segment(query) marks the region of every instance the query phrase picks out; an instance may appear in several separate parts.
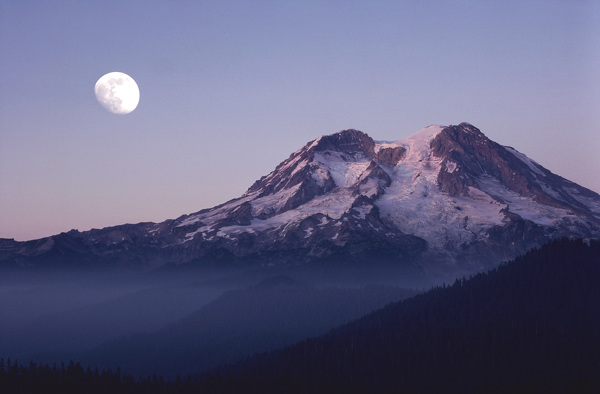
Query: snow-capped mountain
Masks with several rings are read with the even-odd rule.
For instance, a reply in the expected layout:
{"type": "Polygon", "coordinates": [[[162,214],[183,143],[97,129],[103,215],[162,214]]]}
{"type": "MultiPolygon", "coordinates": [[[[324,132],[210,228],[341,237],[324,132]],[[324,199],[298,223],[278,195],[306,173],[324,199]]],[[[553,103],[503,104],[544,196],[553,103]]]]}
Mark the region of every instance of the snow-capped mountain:
{"type": "Polygon", "coordinates": [[[363,264],[381,263],[411,266],[427,271],[457,270],[473,271],[523,252],[550,239],[562,236],[600,238],[600,195],[554,174],[515,149],[502,146],[490,140],[474,126],[463,123],[457,126],[429,126],[401,140],[393,142],[376,141],[363,132],[351,129],[318,138],[308,143],[251,186],[241,197],[212,208],[161,223],[142,223],[81,232],[74,231],[30,242],[0,240],[0,263],[6,266],[95,265],[158,267],[167,264],[219,264],[239,262],[267,265],[282,265],[336,262],[363,264]]]}

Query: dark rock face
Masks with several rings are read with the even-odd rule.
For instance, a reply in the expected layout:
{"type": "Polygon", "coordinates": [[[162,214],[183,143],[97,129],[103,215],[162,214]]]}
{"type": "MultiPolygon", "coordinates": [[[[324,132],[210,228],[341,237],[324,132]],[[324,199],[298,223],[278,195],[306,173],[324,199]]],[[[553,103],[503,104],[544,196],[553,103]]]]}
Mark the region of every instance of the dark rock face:
{"type": "Polygon", "coordinates": [[[245,202],[240,205],[228,213],[226,217],[222,220],[218,222],[220,227],[226,226],[237,225],[245,226],[250,225],[253,218],[252,213],[252,207],[249,202],[245,202]]]}
{"type": "Polygon", "coordinates": [[[292,195],[287,201],[279,213],[296,208],[311,200],[315,197],[326,193],[332,190],[335,186],[335,182],[329,177],[324,185],[320,186],[314,178],[310,177],[309,178],[301,182],[297,192],[292,195]]]}
{"type": "Polygon", "coordinates": [[[398,164],[402,160],[406,153],[406,149],[403,147],[391,147],[387,148],[381,148],[377,154],[377,160],[381,163],[394,166],[398,164]]]}
{"type": "MultiPolygon", "coordinates": [[[[530,197],[543,204],[590,213],[589,209],[563,189],[570,187],[572,183],[554,174],[533,162],[529,165],[518,158],[506,148],[490,140],[477,128],[467,123],[461,123],[460,125],[445,127],[432,141],[432,153],[437,157],[443,158],[442,169],[437,177],[441,190],[452,196],[465,195],[470,186],[478,187],[477,178],[487,176],[497,179],[508,189],[525,197],[530,197]],[[547,185],[554,193],[550,194],[542,188],[541,184],[547,185]]],[[[579,192],[591,197],[594,193],[583,189],[579,192]]]]}
{"type": "Polygon", "coordinates": [[[443,158],[443,170],[439,173],[438,181],[443,191],[447,192],[452,196],[465,194],[469,186],[477,185],[473,179],[486,174],[498,179],[508,188],[524,196],[534,196],[533,187],[524,174],[529,172],[526,164],[518,160],[501,146],[490,140],[478,129],[468,123],[462,123],[457,126],[450,126],[442,130],[432,142],[432,152],[435,156],[443,158]],[[457,167],[450,173],[450,163],[454,163],[457,167]]]}
{"type": "Polygon", "coordinates": [[[327,136],[321,137],[315,147],[315,151],[335,151],[353,155],[360,153],[368,157],[373,157],[375,143],[367,134],[357,130],[349,129],[327,136]]]}
{"type": "Polygon", "coordinates": [[[370,178],[377,179],[382,181],[383,185],[387,187],[391,185],[391,179],[387,172],[380,167],[375,161],[371,161],[366,171],[367,174],[360,183],[363,183],[370,178]]]}

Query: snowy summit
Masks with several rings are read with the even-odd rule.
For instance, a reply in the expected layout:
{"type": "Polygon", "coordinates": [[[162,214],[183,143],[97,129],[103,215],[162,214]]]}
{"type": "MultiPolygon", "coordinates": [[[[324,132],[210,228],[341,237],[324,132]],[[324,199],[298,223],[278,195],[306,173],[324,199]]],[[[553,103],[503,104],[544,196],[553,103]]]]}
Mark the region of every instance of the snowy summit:
{"type": "Polygon", "coordinates": [[[600,195],[552,173],[520,152],[493,142],[473,125],[462,123],[456,126],[430,126],[396,142],[376,141],[365,133],[351,129],[320,137],[308,143],[251,186],[242,196],[216,207],[157,224],[151,223],[113,227],[81,233],[73,232],[52,237],[52,245],[43,240],[20,243],[6,240],[4,264],[34,265],[52,256],[61,243],[77,244],[78,253],[88,249],[89,261],[155,267],[168,263],[201,265],[229,261],[279,266],[341,261],[351,264],[386,264],[428,274],[473,272],[542,244],[550,239],[563,236],[591,238],[600,236],[600,195]]]}

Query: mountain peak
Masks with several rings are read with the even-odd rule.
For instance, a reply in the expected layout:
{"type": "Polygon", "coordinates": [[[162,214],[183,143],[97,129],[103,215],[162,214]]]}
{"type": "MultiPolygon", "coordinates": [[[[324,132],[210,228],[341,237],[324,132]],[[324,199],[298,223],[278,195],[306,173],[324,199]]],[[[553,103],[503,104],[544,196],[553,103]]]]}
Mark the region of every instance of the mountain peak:
{"type": "Polygon", "coordinates": [[[480,130],[473,125],[467,122],[462,122],[457,126],[450,126],[453,127],[459,128],[464,132],[479,132],[480,134],[480,130]]]}
{"type": "Polygon", "coordinates": [[[360,136],[367,135],[367,134],[359,130],[350,128],[352,129],[349,129],[341,130],[331,134],[325,136],[345,135],[352,136],[360,136]]]}
{"type": "Polygon", "coordinates": [[[0,256],[0,264],[8,259],[19,264],[29,264],[52,258],[64,260],[63,255],[71,252],[72,261],[102,261],[110,259],[121,265],[137,262],[157,266],[166,262],[203,264],[208,262],[241,261],[280,265],[318,261],[382,262],[431,273],[448,269],[463,270],[461,274],[481,268],[483,264],[513,257],[552,238],[564,236],[600,237],[600,196],[554,174],[515,150],[493,142],[474,126],[468,123],[446,126],[432,125],[396,142],[376,141],[362,131],[349,129],[316,138],[292,154],[269,174],[256,181],[241,197],[218,206],[158,224],[142,224],[109,228],[90,232],[65,235],[54,242],[8,243],[0,256]]]}
{"type": "Polygon", "coordinates": [[[346,129],[330,135],[321,136],[318,140],[315,140],[316,144],[314,147],[315,151],[336,151],[351,154],[361,153],[367,156],[373,156],[375,143],[372,138],[365,133],[361,131],[353,129],[346,129]]]}

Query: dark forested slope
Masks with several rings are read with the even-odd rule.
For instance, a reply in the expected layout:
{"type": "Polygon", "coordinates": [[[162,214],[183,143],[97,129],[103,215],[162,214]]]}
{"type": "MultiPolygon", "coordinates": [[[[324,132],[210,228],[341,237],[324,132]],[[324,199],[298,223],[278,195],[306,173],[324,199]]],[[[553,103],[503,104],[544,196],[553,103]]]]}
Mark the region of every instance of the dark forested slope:
{"type": "Polygon", "coordinates": [[[282,350],[252,357],[241,363],[203,376],[198,380],[185,379],[166,384],[159,378],[154,377],[138,381],[110,371],[101,373],[86,371],[77,364],[64,368],[39,366],[20,367],[0,359],[0,391],[16,393],[86,392],[155,393],[268,393],[405,392],[409,393],[434,392],[559,392],[600,393],[600,242],[562,239],[550,243],[489,272],[433,289],[426,293],[395,303],[332,331],[324,336],[306,340],[282,350]]]}
{"type": "Polygon", "coordinates": [[[281,351],[257,357],[226,372],[222,390],[248,392],[347,392],[506,392],[518,390],[553,392],[585,392],[600,389],[600,241],[588,243],[564,239],[552,242],[490,272],[457,281],[452,285],[435,288],[424,294],[393,304],[333,331],[323,337],[307,340],[281,351]]]}

